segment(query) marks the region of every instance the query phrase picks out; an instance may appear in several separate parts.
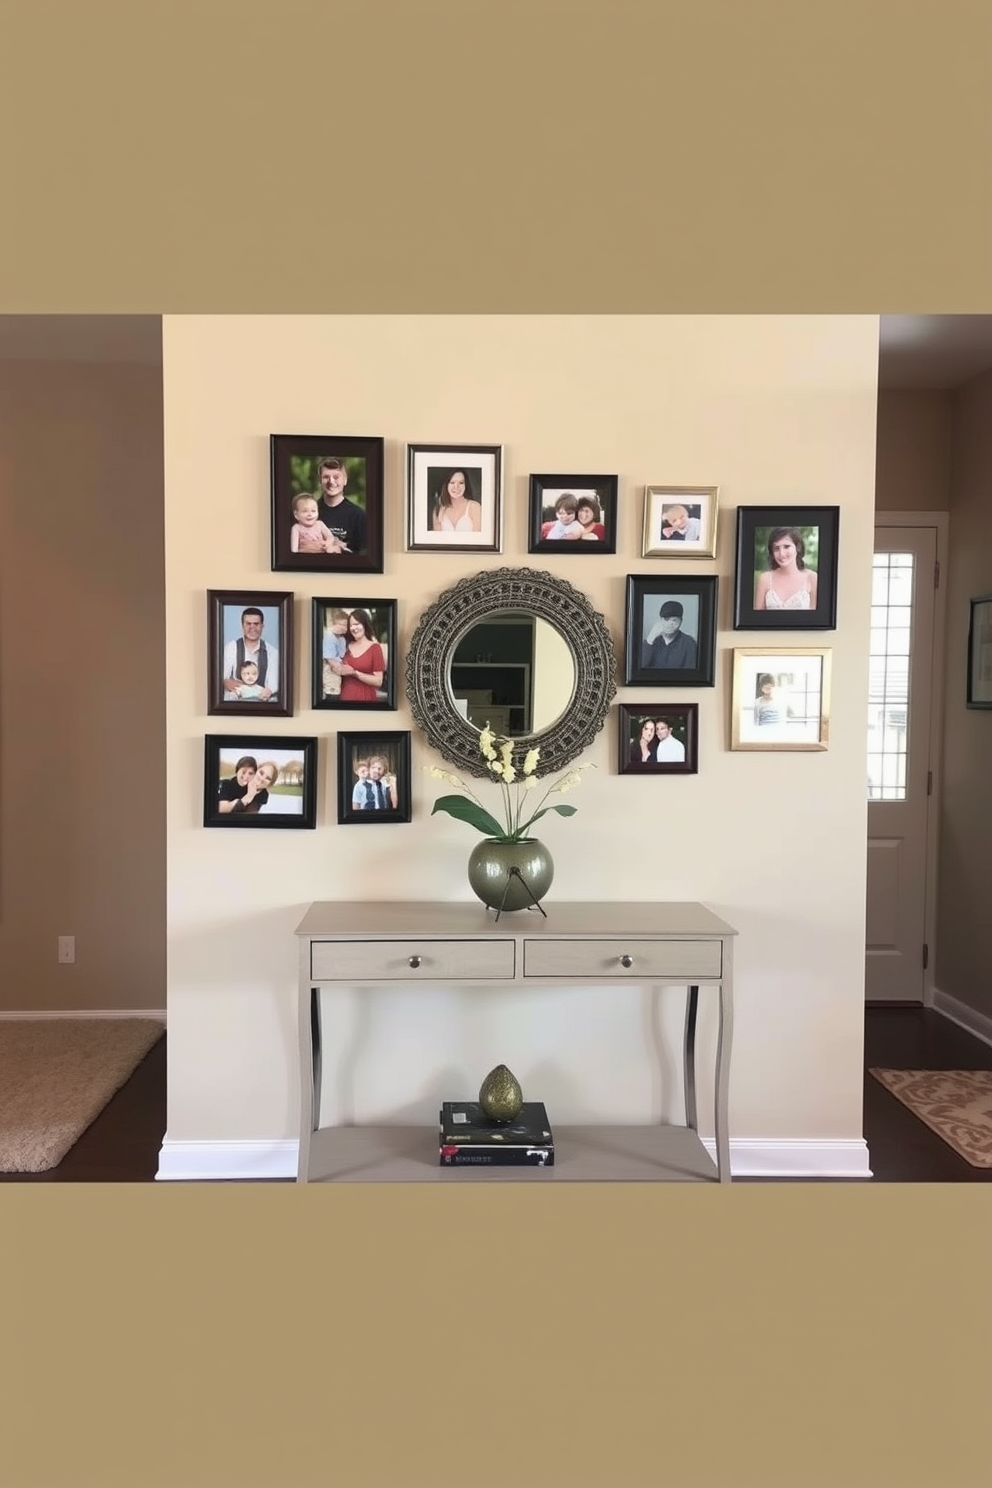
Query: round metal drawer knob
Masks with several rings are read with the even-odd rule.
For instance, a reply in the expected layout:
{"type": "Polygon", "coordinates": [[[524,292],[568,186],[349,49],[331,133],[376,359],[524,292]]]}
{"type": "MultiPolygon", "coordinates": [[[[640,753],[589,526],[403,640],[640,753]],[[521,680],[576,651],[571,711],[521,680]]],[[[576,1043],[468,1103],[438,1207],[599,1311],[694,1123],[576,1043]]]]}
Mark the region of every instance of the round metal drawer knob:
{"type": "Polygon", "coordinates": [[[411,968],[416,969],[420,967],[421,963],[421,957],[418,955],[414,955],[409,958],[409,964],[411,968]]]}
{"type": "Polygon", "coordinates": [[[620,959],[621,965],[626,968],[632,967],[633,959],[629,954],[623,954],[620,959]]]}

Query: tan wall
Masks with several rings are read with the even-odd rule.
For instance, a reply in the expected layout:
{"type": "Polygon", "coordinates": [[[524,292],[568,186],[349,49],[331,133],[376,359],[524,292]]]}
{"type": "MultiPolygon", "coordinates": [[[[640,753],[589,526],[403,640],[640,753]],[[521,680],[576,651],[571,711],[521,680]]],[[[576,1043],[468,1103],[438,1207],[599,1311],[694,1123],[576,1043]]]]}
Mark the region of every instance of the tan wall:
{"type": "MultiPolygon", "coordinates": [[[[461,823],[429,816],[436,791],[419,767],[437,761],[413,731],[414,822],[369,830],[335,824],[333,752],[337,719],[308,708],[309,604],[333,587],[324,577],[270,571],[268,445],[270,432],[382,433],[386,438],[386,572],[347,580],[348,594],[398,598],[400,651],[424,607],[465,572],[508,564],[550,565],[526,555],[527,472],[547,469],[618,472],[622,491],[618,553],[555,563],[603,611],[621,651],[626,574],[664,571],[639,555],[645,483],[719,483],[723,506],[718,561],[691,567],[721,574],[717,686],[685,694],[700,707],[700,774],[649,782],[615,773],[615,717],[595,742],[574,819],[554,819],[545,836],[557,863],[552,899],[702,899],[740,928],[731,1127],[740,1138],[861,1138],[865,887],[864,729],[875,466],[877,323],[876,317],[237,317],[165,317],[167,635],[169,680],[169,1140],[273,1140],[296,1135],[296,924],[313,898],[470,899],[465,866],[475,835],[461,823]],[[731,753],[727,744],[733,647],[762,639],[730,630],[736,505],[796,501],[841,503],[840,629],[811,638],[834,649],[831,748],[819,754],[731,753]],[[318,828],[315,832],[205,830],[201,824],[203,735],[225,730],[206,713],[206,589],[238,586],[296,591],[297,716],[269,723],[267,734],[319,736],[318,828]],[[404,552],[404,444],[448,439],[505,444],[505,545],[499,558],[404,552]]],[[[648,1039],[649,1004],[602,989],[500,996],[417,988],[416,994],[367,993],[359,1010],[342,1001],[355,1119],[435,1121],[440,1092],[471,1089],[501,1059],[553,1104],[558,1119],[645,1120],[677,1108],[681,999],[662,998],[663,1081],[648,1039]]],[[[705,1068],[715,1031],[709,1004],[701,1015],[701,1118],[708,1131],[705,1068]]],[[[411,727],[402,687],[398,711],[372,723],[411,727]]],[[[629,702],[652,694],[621,688],[629,702]]]]}
{"type": "Polygon", "coordinates": [[[876,489],[876,508],[880,511],[947,511],[950,504],[952,414],[952,394],[946,391],[888,389],[879,391],[878,406],[876,489]]]}
{"type": "Polygon", "coordinates": [[[992,964],[986,932],[992,895],[992,876],[989,871],[989,844],[992,839],[992,712],[966,708],[966,656],[971,597],[992,593],[992,371],[964,385],[954,396],[953,453],[947,600],[947,624],[937,946],[935,982],[939,989],[992,1018],[992,964]]]}
{"type": "Polygon", "coordinates": [[[0,1011],[165,1008],[165,682],[161,369],[157,368],[38,362],[0,362],[0,997],[0,1011]],[[57,936],[77,936],[77,963],[58,965],[57,936]]]}

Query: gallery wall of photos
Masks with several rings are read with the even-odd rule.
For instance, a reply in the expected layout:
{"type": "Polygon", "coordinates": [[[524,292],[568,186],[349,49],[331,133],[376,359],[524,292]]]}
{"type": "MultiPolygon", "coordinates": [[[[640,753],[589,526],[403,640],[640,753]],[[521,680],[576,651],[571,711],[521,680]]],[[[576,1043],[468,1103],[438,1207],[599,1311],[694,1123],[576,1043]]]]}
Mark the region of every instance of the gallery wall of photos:
{"type": "MultiPolygon", "coordinates": [[[[204,738],[203,823],[205,827],[314,829],[316,824],[317,738],[265,734],[262,719],[294,717],[294,659],[299,643],[309,644],[309,707],[347,716],[336,737],[336,807],[338,824],[409,823],[412,819],[411,736],[380,718],[398,710],[398,601],[362,593],[361,575],[384,573],[384,437],[270,435],[270,531],[272,572],[322,575],[321,593],[311,595],[307,637],[294,635],[294,592],[282,590],[209,590],[206,597],[208,715],[240,722],[204,738]]],[[[573,471],[529,474],[528,553],[589,558],[616,553],[620,510],[637,512],[645,570],[627,575],[623,645],[617,647],[623,684],[651,695],[615,705],[618,774],[676,776],[699,772],[698,703],[678,697],[681,689],[715,687],[719,576],[693,571],[693,560],[715,558],[720,514],[719,486],[647,485],[622,502],[618,474],[573,471]]],[[[755,634],[760,643],[734,648],[728,740],[732,750],[822,751],[828,747],[831,649],[795,642],[806,632],[832,631],[837,625],[839,507],[774,505],[737,507],[733,629],[755,634]],[[776,645],[773,633],[787,633],[788,645],[776,645]]],[[[501,445],[408,445],[406,450],[405,551],[464,554],[502,552],[504,449],[501,445]]]]}

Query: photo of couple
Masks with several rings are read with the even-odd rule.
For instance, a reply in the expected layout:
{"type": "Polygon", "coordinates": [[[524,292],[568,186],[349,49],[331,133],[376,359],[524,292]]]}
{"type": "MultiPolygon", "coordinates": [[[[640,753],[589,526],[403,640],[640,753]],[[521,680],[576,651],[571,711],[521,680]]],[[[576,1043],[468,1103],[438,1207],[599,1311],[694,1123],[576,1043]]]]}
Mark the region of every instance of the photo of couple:
{"type": "Polygon", "coordinates": [[[665,704],[661,702],[637,709],[627,705],[619,705],[619,773],[696,773],[698,769],[696,734],[698,706],[694,704],[665,704]]]}
{"type": "Polygon", "coordinates": [[[262,739],[252,736],[208,736],[205,741],[204,787],[204,826],[270,826],[315,827],[315,739],[262,739]]]}

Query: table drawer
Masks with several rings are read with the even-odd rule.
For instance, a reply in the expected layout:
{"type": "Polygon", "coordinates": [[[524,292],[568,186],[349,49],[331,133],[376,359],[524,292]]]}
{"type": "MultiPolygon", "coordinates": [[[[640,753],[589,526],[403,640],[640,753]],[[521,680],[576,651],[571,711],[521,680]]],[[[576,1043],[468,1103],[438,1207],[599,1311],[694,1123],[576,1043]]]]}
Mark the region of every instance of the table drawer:
{"type": "Polygon", "coordinates": [[[311,977],[318,981],[348,981],[433,980],[512,979],[515,974],[515,945],[513,940],[411,940],[372,941],[314,941],[311,945],[311,977]]]}
{"type": "Polygon", "coordinates": [[[722,943],[717,940],[684,940],[648,941],[632,939],[588,940],[554,940],[542,938],[524,941],[523,968],[525,977],[557,977],[595,979],[622,977],[639,978],[719,978],[722,973],[722,943]],[[623,957],[630,957],[630,966],[624,965],[623,957]]]}

